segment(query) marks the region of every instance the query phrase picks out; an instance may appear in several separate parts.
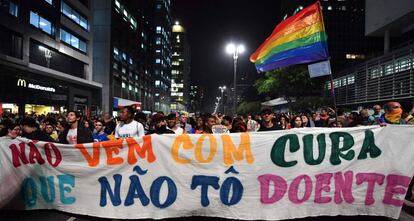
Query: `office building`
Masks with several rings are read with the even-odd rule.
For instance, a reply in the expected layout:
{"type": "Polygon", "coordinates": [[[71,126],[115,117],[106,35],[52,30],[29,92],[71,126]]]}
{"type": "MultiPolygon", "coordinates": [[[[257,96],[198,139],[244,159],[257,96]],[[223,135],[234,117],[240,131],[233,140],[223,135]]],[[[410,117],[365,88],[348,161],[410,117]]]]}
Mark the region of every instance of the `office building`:
{"type": "Polygon", "coordinates": [[[99,113],[101,105],[101,93],[102,85],[93,80],[93,36],[92,25],[93,15],[90,2],[86,0],[34,0],[28,1],[6,0],[0,0],[0,112],[45,114],[51,112],[59,113],[69,110],[77,110],[87,115],[99,113]]]}
{"type": "Polygon", "coordinates": [[[187,110],[189,102],[190,84],[189,86],[190,81],[189,77],[190,73],[190,47],[186,36],[186,32],[183,26],[176,22],[172,29],[172,59],[171,82],[171,111],[180,111],[187,110]]]}
{"type": "Polygon", "coordinates": [[[94,32],[94,80],[102,83],[103,87],[102,96],[103,109],[106,113],[118,110],[122,106],[132,105],[139,111],[147,111],[149,112],[154,110],[154,92],[153,45],[152,41],[154,32],[153,25],[153,15],[154,5],[151,0],[130,1],[120,0],[101,0],[97,1],[93,1],[95,19],[93,24],[94,32]]]}
{"type": "Polygon", "coordinates": [[[171,84],[172,45],[171,41],[172,29],[171,6],[171,0],[154,0],[155,6],[154,18],[155,22],[154,26],[155,28],[155,35],[154,39],[155,45],[154,44],[155,50],[154,68],[155,102],[155,110],[159,111],[163,111],[165,113],[170,113],[171,96],[170,92],[171,84]]]}

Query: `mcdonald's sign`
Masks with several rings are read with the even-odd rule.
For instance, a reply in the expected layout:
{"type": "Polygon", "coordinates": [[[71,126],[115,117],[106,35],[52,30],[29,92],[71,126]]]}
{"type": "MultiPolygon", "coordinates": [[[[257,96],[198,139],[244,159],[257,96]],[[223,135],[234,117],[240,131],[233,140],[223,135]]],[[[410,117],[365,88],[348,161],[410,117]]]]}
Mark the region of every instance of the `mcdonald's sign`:
{"type": "Polygon", "coordinates": [[[22,79],[19,78],[17,81],[17,86],[20,87],[27,87],[27,85],[26,80],[22,79]]]}

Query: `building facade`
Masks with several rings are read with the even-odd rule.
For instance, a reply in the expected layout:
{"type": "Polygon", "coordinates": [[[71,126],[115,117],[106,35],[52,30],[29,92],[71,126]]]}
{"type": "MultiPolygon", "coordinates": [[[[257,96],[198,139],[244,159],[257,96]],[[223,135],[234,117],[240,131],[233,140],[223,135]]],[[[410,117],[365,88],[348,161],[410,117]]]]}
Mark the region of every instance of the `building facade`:
{"type": "Polygon", "coordinates": [[[190,100],[190,84],[189,86],[190,81],[189,77],[190,73],[190,47],[187,39],[185,30],[183,26],[176,22],[172,29],[172,59],[171,82],[171,111],[187,111],[190,100]]]}
{"type": "MultiPolygon", "coordinates": [[[[363,63],[340,71],[334,78],[334,87],[336,99],[339,106],[357,109],[363,107],[371,107],[375,104],[383,104],[388,101],[397,100],[414,101],[414,6],[414,2],[409,0],[402,0],[396,5],[394,1],[386,0],[366,0],[366,20],[365,33],[369,36],[380,37],[383,41],[383,51],[380,55],[372,57],[363,63]]],[[[326,85],[327,95],[331,89],[330,83],[326,85]]]]}
{"type": "Polygon", "coordinates": [[[93,51],[93,34],[91,26],[93,18],[92,6],[88,0],[33,0],[29,1],[7,0],[0,0],[0,112],[27,113],[45,114],[51,112],[64,112],[68,110],[76,110],[88,115],[98,114],[101,104],[101,94],[102,84],[95,82],[92,73],[93,67],[92,63],[93,51]]]}
{"type": "Polygon", "coordinates": [[[135,106],[137,110],[150,112],[154,110],[154,84],[153,51],[154,49],[152,40],[154,35],[153,20],[153,10],[154,6],[153,2],[149,0],[135,1],[111,0],[100,0],[98,1],[93,1],[95,17],[93,27],[95,32],[94,43],[94,80],[102,83],[103,87],[103,107],[104,111],[109,112],[118,110],[121,106],[131,105],[135,106]]]}
{"type": "Polygon", "coordinates": [[[194,113],[195,112],[201,112],[202,107],[204,100],[204,92],[203,87],[202,87],[198,85],[192,85],[190,86],[190,90],[189,99],[190,97],[188,108],[189,111],[194,113]]]}
{"type": "Polygon", "coordinates": [[[155,103],[155,110],[162,111],[169,114],[170,110],[171,99],[170,94],[171,82],[172,48],[171,37],[172,33],[171,0],[154,0],[155,6],[154,16],[155,24],[154,23],[155,31],[154,43],[155,51],[155,58],[153,61],[154,65],[154,69],[155,103]]]}

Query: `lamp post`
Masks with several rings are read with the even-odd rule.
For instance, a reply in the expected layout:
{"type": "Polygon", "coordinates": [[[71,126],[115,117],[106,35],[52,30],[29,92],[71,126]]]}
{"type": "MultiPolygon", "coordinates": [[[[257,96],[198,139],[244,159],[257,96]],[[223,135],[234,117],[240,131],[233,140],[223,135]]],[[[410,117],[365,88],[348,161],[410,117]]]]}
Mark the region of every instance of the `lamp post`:
{"type": "Polygon", "coordinates": [[[224,98],[224,91],[227,89],[225,85],[223,86],[219,86],[219,88],[221,92],[221,97],[223,109],[223,115],[225,115],[225,111],[224,98]]]}
{"type": "Polygon", "coordinates": [[[237,98],[236,87],[236,82],[237,66],[237,62],[239,54],[243,53],[245,49],[245,47],[241,44],[236,45],[232,43],[231,43],[226,46],[226,52],[231,55],[233,55],[234,65],[234,92],[233,105],[234,115],[236,115],[237,98]]]}

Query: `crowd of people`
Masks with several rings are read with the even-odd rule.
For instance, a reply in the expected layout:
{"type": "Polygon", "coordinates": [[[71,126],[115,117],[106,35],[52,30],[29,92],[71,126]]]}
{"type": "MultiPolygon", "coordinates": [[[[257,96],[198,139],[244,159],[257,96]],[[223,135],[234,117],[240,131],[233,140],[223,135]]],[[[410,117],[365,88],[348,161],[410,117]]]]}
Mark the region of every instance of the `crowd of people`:
{"type": "MultiPolygon", "coordinates": [[[[288,130],[293,128],[314,127],[353,127],[373,125],[402,124],[414,125],[413,106],[411,102],[399,102],[391,101],[382,106],[374,105],[371,110],[363,109],[358,112],[346,113],[339,108],[336,113],[332,108],[326,107],[314,112],[306,111],[297,114],[287,113],[275,113],[270,109],[263,109],[260,113],[234,117],[218,114],[199,114],[191,115],[186,112],[165,114],[161,112],[157,112],[149,116],[141,112],[136,113],[134,108],[129,106],[124,107],[119,110],[119,116],[115,118],[106,112],[101,116],[95,116],[90,119],[75,111],[69,111],[64,115],[57,114],[16,116],[12,114],[5,115],[0,117],[0,139],[14,139],[19,136],[34,140],[67,144],[98,142],[121,138],[140,137],[149,134],[197,134],[251,132],[256,132],[278,130],[288,130]]],[[[414,202],[414,190],[412,181],[406,197],[407,202],[414,202]]]]}
{"type": "Polygon", "coordinates": [[[150,116],[140,112],[136,112],[134,108],[129,106],[124,107],[119,110],[119,115],[116,119],[107,113],[90,119],[75,111],[68,111],[65,116],[57,114],[17,116],[10,114],[0,117],[0,136],[6,136],[13,139],[19,136],[34,140],[71,144],[97,142],[120,138],[139,137],[149,134],[184,134],[221,133],[254,132],[278,130],[286,130],[294,128],[313,127],[352,127],[374,125],[399,124],[407,124],[414,125],[413,106],[411,102],[397,102],[393,101],[387,103],[382,107],[378,105],[374,105],[371,110],[363,109],[358,112],[345,113],[341,108],[335,112],[332,108],[326,107],[314,112],[306,111],[297,114],[287,113],[275,113],[270,109],[263,109],[260,113],[234,117],[219,114],[199,114],[191,115],[185,112],[165,114],[161,112],[157,112],[150,116]],[[369,112],[373,112],[370,116],[369,112]]]}

